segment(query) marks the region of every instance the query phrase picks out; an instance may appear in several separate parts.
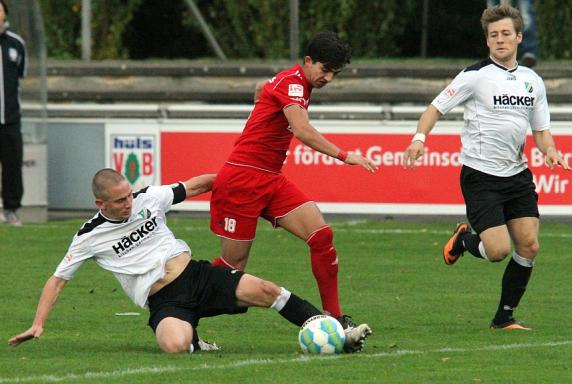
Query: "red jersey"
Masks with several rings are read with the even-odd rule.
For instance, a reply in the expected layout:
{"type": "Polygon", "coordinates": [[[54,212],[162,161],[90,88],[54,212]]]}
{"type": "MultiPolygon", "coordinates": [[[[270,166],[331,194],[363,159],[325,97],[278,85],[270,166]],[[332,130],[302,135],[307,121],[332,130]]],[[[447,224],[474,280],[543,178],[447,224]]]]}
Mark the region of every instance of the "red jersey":
{"type": "Polygon", "coordinates": [[[264,86],[246,123],[242,133],[235,143],[233,150],[226,163],[254,167],[280,174],[293,134],[283,111],[286,106],[296,104],[307,110],[311,91],[311,87],[304,74],[300,65],[296,64],[291,68],[281,72],[268,81],[264,86]]]}

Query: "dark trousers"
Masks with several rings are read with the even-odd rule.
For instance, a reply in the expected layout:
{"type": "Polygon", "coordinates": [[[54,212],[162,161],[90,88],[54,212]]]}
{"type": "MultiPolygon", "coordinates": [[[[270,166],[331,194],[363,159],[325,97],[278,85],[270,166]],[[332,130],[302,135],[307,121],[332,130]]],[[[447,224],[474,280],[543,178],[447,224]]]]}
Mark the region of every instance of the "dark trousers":
{"type": "Polygon", "coordinates": [[[4,209],[14,210],[20,207],[23,194],[23,179],[22,175],[23,157],[23,143],[20,122],[13,124],[0,124],[0,156],[2,201],[4,209]]]}

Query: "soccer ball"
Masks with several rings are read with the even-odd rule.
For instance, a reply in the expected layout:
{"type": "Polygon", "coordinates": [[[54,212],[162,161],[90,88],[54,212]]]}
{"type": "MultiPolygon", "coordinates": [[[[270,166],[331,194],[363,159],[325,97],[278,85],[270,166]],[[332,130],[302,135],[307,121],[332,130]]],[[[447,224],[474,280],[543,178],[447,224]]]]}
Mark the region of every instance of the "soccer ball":
{"type": "Polygon", "coordinates": [[[325,315],[318,315],[310,318],[302,325],[298,337],[299,343],[304,353],[321,354],[331,354],[343,352],[343,348],[345,343],[345,333],[341,324],[333,317],[325,315]]]}

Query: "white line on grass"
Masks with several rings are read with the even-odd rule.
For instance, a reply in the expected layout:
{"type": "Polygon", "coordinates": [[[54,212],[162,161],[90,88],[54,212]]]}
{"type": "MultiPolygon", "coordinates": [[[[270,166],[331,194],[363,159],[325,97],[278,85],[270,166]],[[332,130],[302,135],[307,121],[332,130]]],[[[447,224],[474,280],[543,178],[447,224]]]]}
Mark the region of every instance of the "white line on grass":
{"type": "MultiPolygon", "coordinates": [[[[296,358],[280,359],[248,359],[226,364],[212,364],[204,363],[194,367],[175,367],[171,366],[131,368],[112,371],[87,372],[82,374],[52,375],[41,375],[10,378],[0,378],[0,384],[36,382],[59,382],[101,379],[113,379],[131,376],[168,373],[172,372],[228,369],[241,367],[271,365],[307,363],[317,359],[333,359],[340,358],[345,355],[323,356],[312,356],[302,355],[296,358]]],[[[465,353],[487,351],[510,350],[553,347],[572,345],[572,340],[554,341],[556,342],[511,344],[492,345],[474,348],[442,348],[424,351],[420,350],[397,350],[393,352],[383,352],[372,354],[361,354],[349,356],[347,358],[363,358],[374,359],[412,355],[417,355],[449,353],[465,353]]]]}

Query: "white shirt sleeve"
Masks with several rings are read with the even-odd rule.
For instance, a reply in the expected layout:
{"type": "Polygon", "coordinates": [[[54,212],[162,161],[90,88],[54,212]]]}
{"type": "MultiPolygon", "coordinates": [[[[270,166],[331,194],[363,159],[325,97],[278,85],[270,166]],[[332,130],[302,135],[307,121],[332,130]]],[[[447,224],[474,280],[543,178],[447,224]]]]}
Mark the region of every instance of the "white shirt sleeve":
{"type": "Polygon", "coordinates": [[[534,108],[531,113],[529,119],[531,127],[533,131],[541,131],[550,128],[550,115],[547,100],[545,87],[544,83],[540,77],[538,77],[538,83],[535,85],[539,87],[537,94],[537,99],[534,108]]]}
{"type": "Polygon", "coordinates": [[[440,111],[443,115],[447,113],[456,106],[465,102],[473,93],[473,84],[474,74],[478,71],[463,71],[457,75],[453,81],[432,101],[432,105],[440,111]]]}
{"type": "Polygon", "coordinates": [[[85,261],[94,256],[87,245],[88,241],[87,237],[83,238],[76,234],[66,254],[56,269],[54,276],[67,280],[71,280],[85,261]]]}
{"type": "Polygon", "coordinates": [[[168,185],[163,185],[161,186],[149,186],[146,193],[155,198],[158,204],[160,210],[167,212],[169,211],[173,203],[174,194],[173,191],[172,186],[168,185]]]}

